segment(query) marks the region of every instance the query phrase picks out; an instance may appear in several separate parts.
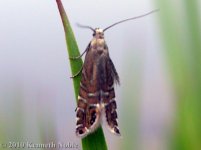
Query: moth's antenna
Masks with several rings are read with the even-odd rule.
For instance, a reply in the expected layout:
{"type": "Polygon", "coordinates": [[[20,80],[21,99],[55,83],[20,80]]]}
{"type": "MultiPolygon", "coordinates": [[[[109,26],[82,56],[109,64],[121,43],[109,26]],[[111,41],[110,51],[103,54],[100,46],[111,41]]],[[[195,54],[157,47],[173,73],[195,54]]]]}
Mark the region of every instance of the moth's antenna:
{"type": "Polygon", "coordinates": [[[81,28],[86,28],[92,30],[94,33],[95,31],[92,27],[84,25],[82,25],[78,23],[77,22],[77,26],[81,28]]]}
{"type": "Polygon", "coordinates": [[[160,10],[159,9],[155,9],[157,10],[154,10],[145,14],[138,16],[130,18],[123,20],[122,20],[111,25],[104,29],[103,31],[105,31],[110,28],[118,24],[131,20],[133,20],[144,17],[151,14],[156,12],[160,10]]]}

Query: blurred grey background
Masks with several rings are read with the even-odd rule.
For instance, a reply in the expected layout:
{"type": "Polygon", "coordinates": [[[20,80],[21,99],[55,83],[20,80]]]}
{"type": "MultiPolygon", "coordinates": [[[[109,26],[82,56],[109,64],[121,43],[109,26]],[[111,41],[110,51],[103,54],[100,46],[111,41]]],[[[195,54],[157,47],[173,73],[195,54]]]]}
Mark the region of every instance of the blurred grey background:
{"type": "MultiPolygon", "coordinates": [[[[0,139],[1,143],[24,141],[28,141],[38,143],[45,143],[53,141],[66,143],[69,142],[78,144],[81,148],[80,141],[75,135],[75,109],[76,105],[71,76],[63,28],[55,0],[42,1],[40,0],[23,0],[19,1],[7,0],[0,0],[0,123],[0,139]]],[[[164,55],[160,38],[159,22],[156,20],[159,12],[140,19],[121,24],[112,28],[105,33],[105,38],[109,48],[110,55],[115,65],[120,77],[121,86],[116,86],[116,90],[119,119],[119,123],[122,134],[122,139],[113,135],[103,126],[109,149],[166,150],[168,132],[171,127],[172,115],[174,111],[172,85],[171,85],[169,72],[164,55]]],[[[70,20],[73,30],[81,52],[84,51],[92,37],[92,31],[76,27],[76,23],[86,24],[95,27],[104,28],[117,21],[131,17],[141,15],[157,8],[153,1],[147,0],[136,1],[128,0],[124,1],[106,0],[100,0],[96,1],[88,0],[83,1],[63,0],[63,4],[70,20]]]]}

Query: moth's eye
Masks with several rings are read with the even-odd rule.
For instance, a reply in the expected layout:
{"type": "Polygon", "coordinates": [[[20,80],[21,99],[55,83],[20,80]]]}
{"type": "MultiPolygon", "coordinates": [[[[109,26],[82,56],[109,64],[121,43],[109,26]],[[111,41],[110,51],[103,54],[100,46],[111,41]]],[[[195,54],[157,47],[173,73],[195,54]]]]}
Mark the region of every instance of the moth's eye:
{"type": "Polygon", "coordinates": [[[95,36],[95,32],[94,31],[93,36],[95,36]]]}

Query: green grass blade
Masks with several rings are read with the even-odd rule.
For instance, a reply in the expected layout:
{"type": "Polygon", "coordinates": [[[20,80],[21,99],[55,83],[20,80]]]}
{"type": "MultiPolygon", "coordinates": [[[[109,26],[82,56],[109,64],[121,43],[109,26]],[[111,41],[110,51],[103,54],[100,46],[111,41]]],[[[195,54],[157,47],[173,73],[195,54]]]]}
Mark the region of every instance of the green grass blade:
{"type": "MultiPolygon", "coordinates": [[[[56,0],[60,14],[62,20],[65,33],[66,41],[69,57],[77,56],[81,55],[80,54],[75,38],[71,27],[67,16],[62,4],[61,0],[56,0]]],[[[83,139],[82,140],[82,146],[83,150],[107,150],[107,147],[103,132],[102,127],[99,127],[94,133],[89,135],[83,139]]],[[[82,60],[81,59],[79,60],[70,60],[72,75],[75,75],[81,68],[81,67],[83,64],[82,60]]],[[[75,95],[77,101],[81,77],[81,75],[78,75],[77,77],[73,79],[75,95]]]]}
{"type": "Polygon", "coordinates": [[[107,150],[107,147],[103,132],[102,128],[101,127],[97,129],[96,132],[93,133],[86,137],[82,140],[82,144],[83,150],[107,150]]]}
{"type": "MultiPolygon", "coordinates": [[[[56,0],[60,14],[62,21],[65,33],[65,35],[67,47],[69,57],[79,56],[80,54],[77,43],[76,42],[73,32],[68,19],[65,11],[62,4],[61,0],[56,0]]],[[[77,60],[70,60],[69,58],[71,69],[72,75],[75,75],[80,70],[83,63],[81,59],[77,60]]],[[[74,88],[76,101],[78,95],[80,82],[81,78],[81,75],[79,75],[75,78],[73,78],[74,88]]]]}
{"type": "Polygon", "coordinates": [[[169,63],[175,94],[176,102],[175,100],[176,107],[175,120],[170,143],[171,150],[196,150],[200,149],[201,145],[201,123],[200,119],[201,109],[200,110],[201,102],[201,93],[200,95],[201,87],[201,58],[200,60],[201,52],[201,46],[200,42],[201,38],[200,31],[200,18],[198,1],[190,1],[186,0],[178,2],[179,6],[178,4],[172,1],[166,1],[156,0],[157,4],[160,9],[160,23],[161,33],[164,43],[164,47],[166,56],[169,63]]]}

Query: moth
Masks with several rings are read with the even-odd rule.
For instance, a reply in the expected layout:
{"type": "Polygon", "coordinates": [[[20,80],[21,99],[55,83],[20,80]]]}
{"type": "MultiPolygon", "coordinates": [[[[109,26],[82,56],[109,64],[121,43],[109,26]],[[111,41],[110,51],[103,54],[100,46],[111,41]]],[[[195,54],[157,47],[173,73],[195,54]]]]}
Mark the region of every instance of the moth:
{"type": "Polygon", "coordinates": [[[118,127],[117,116],[117,110],[116,112],[117,106],[115,96],[114,83],[119,84],[119,77],[114,65],[109,55],[108,47],[104,38],[104,32],[110,28],[118,24],[126,21],[135,19],[143,17],[157,11],[155,10],[150,12],[143,15],[123,20],[115,23],[104,29],[98,28],[93,29],[92,27],[88,26],[78,25],[83,28],[87,28],[93,31],[93,37],[86,49],[80,56],[70,58],[75,60],[81,58],[85,52],[86,53],[85,60],[81,70],[75,75],[72,77],[76,77],[81,72],[81,78],[79,94],[78,98],[78,102],[76,110],[76,135],[79,137],[84,137],[96,130],[100,124],[101,117],[105,117],[108,126],[110,131],[116,135],[120,135],[120,131],[118,127]]]}

